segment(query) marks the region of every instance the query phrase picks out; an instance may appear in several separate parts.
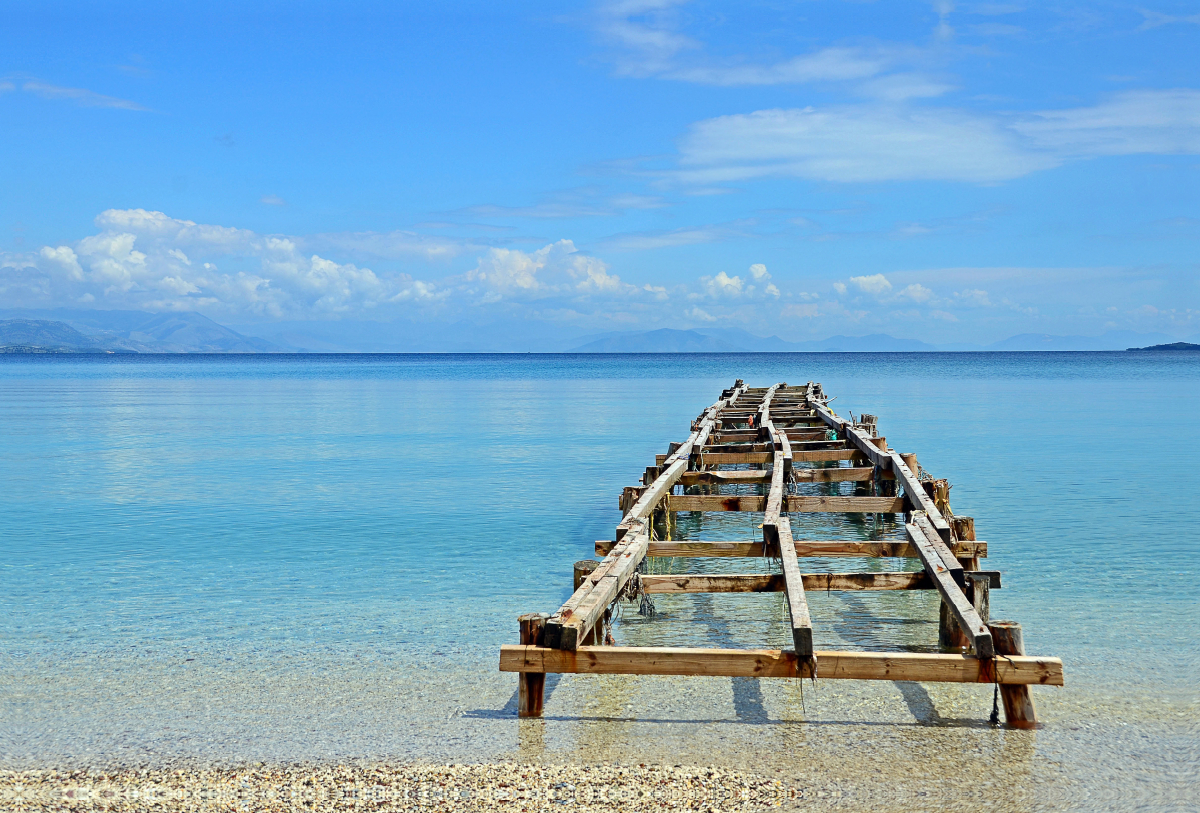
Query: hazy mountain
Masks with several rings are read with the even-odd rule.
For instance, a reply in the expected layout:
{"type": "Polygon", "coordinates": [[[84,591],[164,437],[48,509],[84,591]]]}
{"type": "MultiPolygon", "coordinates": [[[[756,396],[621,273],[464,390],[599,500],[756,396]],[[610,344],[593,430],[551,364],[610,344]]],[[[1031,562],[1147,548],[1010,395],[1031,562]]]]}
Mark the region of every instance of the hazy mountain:
{"type": "Polygon", "coordinates": [[[54,321],[19,319],[0,320],[0,348],[26,348],[46,351],[77,352],[102,352],[91,339],[64,322],[54,321]]]}
{"type": "Polygon", "coordinates": [[[1124,350],[1130,347],[1176,342],[1177,338],[1161,333],[1142,333],[1125,330],[1105,332],[1098,337],[1052,335],[1048,334],[1020,334],[990,345],[987,350],[1004,351],[1101,351],[1124,350]]]}
{"type": "Polygon", "coordinates": [[[75,310],[71,309],[33,310],[0,310],[0,316],[9,327],[0,342],[5,345],[32,344],[39,346],[81,350],[150,353],[193,353],[197,352],[230,353],[279,352],[282,348],[260,338],[246,337],[199,314],[190,312],[161,314],[131,311],[75,310]],[[38,342],[23,342],[15,340],[31,331],[40,331],[38,342]]]}

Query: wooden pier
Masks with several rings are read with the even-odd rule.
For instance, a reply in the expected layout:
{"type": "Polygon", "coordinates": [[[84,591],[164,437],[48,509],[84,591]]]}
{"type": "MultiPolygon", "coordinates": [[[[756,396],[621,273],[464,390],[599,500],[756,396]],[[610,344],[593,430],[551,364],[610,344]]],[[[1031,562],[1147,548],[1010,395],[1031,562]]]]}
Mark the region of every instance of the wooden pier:
{"type": "Polygon", "coordinates": [[[719,676],[947,682],[996,684],[1009,726],[1030,729],[1038,724],[1029,685],[1063,685],[1062,662],[1056,658],[1025,655],[1019,623],[989,620],[989,592],[1001,586],[1000,572],[979,569],[988,543],[976,540],[973,518],[953,515],[949,503],[949,482],[930,478],[918,465],[915,455],[897,453],[877,433],[874,415],[845,419],[834,413],[819,383],[749,388],[740,379],[692,423],[691,434],[646,468],[642,485],[624,489],[619,502],[624,515],[612,539],[595,542],[600,561],[576,563],[575,593],[552,615],[533,613],[520,616],[520,644],[501,647],[500,670],[519,673],[519,715],[541,717],[545,673],[719,676]],[[734,649],[614,646],[609,632],[615,603],[654,594],[776,592],[785,594],[792,648],[734,649]],[[806,591],[932,590],[940,596],[939,652],[815,651],[806,591]],[[797,538],[807,515],[833,512],[899,516],[905,539],[839,540],[797,538]],[[762,539],[707,541],[671,539],[678,512],[761,512],[762,539]],[[758,557],[778,562],[779,573],[647,575],[643,564],[647,557],[758,557]],[[799,561],[808,557],[894,557],[920,560],[920,571],[803,573],[799,561]],[[855,496],[799,494],[803,484],[855,482],[855,496]],[[743,494],[749,484],[761,494],[743,494]]]}

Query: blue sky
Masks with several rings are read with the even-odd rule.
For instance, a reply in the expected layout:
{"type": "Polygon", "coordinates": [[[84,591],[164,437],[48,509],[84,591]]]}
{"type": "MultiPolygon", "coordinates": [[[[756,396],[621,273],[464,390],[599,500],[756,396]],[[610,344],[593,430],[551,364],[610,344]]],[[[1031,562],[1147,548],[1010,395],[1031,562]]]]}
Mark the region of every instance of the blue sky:
{"type": "Polygon", "coordinates": [[[550,336],[664,327],[738,327],[795,340],[882,332],[934,342],[989,342],[1022,332],[1094,334],[1122,328],[1192,337],[1200,328],[1200,5],[1183,3],[682,2],[629,0],[615,3],[509,4],[121,3],[0,2],[0,306],[194,310],[232,324],[341,320],[535,328],[550,336]]]}

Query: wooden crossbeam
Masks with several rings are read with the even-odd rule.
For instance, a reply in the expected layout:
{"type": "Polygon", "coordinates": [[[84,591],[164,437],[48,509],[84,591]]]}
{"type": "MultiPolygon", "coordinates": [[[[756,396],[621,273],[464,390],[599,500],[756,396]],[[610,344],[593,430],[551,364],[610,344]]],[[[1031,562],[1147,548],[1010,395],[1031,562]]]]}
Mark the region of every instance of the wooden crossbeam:
{"type": "MultiPolygon", "coordinates": [[[[645,591],[652,594],[726,593],[782,592],[785,588],[785,574],[674,574],[670,575],[641,575],[640,579],[645,591]]],[[[894,572],[804,573],[800,576],[805,591],[863,591],[936,590],[936,585],[924,570],[913,572],[894,572]]],[[[999,589],[1001,585],[1000,571],[975,571],[979,577],[988,577],[989,589],[999,589]]]]}
{"type": "Polygon", "coordinates": [[[978,656],[982,658],[991,658],[994,654],[993,641],[989,630],[952,576],[951,572],[937,546],[941,541],[930,524],[911,520],[905,527],[911,543],[915,547],[927,574],[933,579],[943,601],[948,605],[978,656]]]}
{"type": "MultiPolygon", "coordinates": [[[[769,482],[771,477],[771,469],[747,469],[743,470],[725,470],[691,471],[684,473],[678,483],[684,486],[706,484],[712,485],[727,484],[741,484],[769,482]]],[[[836,468],[793,468],[791,478],[794,482],[821,482],[870,481],[874,475],[874,469],[870,467],[838,467],[836,468]]],[[[891,476],[891,472],[883,472],[881,477],[888,480],[891,476]]]]}
{"type": "MultiPolygon", "coordinates": [[[[829,462],[845,460],[861,461],[867,459],[858,449],[835,449],[816,451],[793,451],[793,462],[829,462]]],[[[771,463],[772,456],[770,452],[734,453],[715,453],[703,452],[703,462],[708,465],[771,463]]],[[[656,455],[656,465],[662,466],[668,455],[656,455]]]]}
{"type": "MultiPolygon", "coordinates": [[[[793,540],[798,557],[824,557],[919,558],[916,548],[906,541],[813,540],[793,540]]],[[[763,557],[767,555],[762,541],[710,541],[668,540],[670,541],[651,541],[647,555],[652,557],[711,558],[763,557]]],[[[957,557],[987,558],[987,541],[957,541],[951,549],[957,557]]],[[[611,540],[596,540],[595,553],[601,556],[607,555],[617,543],[611,540]]]]}
{"type": "MultiPolygon", "coordinates": [[[[788,513],[905,513],[905,502],[902,498],[884,497],[858,497],[807,495],[788,495],[783,498],[783,510],[788,513]]],[[[684,495],[669,497],[666,506],[670,512],[698,511],[703,512],[737,511],[752,512],[766,512],[767,497],[762,495],[684,495]]]]}
{"type": "MultiPolygon", "coordinates": [[[[768,649],[735,650],[702,648],[589,646],[570,651],[523,645],[503,645],[500,654],[500,671],[522,672],[776,678],[812,678],[811,665],[798,659],[794,652],[768,649]]],[[[972,655],[875,652],[815,651],[814,655],[820,666],[820,680],[844,679],[973,683],[1011,685],[1064,685],[1062,662],[1057,657],[1007,656],[988,661],[972,655]]]]}

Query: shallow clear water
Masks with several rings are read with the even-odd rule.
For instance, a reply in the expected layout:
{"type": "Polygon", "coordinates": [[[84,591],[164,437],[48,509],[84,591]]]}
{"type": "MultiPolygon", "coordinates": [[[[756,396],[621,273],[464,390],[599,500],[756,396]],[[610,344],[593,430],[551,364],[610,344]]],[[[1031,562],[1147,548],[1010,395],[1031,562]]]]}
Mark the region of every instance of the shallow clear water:
{"type": "MultiPolygon", "coordinates": [[[[821,737],[825,754],[846,746],[818,723],[851,725],[857,747],[895,752],[894,731],[940,729],[957,732],[948,755],[1008,736],[1057,771],[1087,771],[1088,759],[1126,760],[1132,731],[1158,731],[1160,763],[1197,752],[1197,566],[1200,476],[1193,458],[1200,422],[1200,361],[1191,355],[1071,354],[780,354],[633,356],[4,357],[0,364],[0,764],[11,768],[55,764],[357,758],[722,760],[771,765],[798,747],[793,738],[821,737]],[[785,681],[552,677],[545,722],[536,731],[514,720],[514,676],[496,672],[497,647],[515,641],[517,613],[554,610],[569,593],[572,561],[593,556],[592,541],[612,536],[619,494],[737,376],[754,385],[821,380],[837,411],[874,412],[890,443],[951,483],[954,511],[972,516],[1005,587],[992,595],[992,616],[1020,620],[1029,652],[1063,657],[1069,686],[1034,691],[1047,727],[1035,735],[986,729],[992,694],[983,687],[824,683],[804,689],[785,681]],[[748,757],[744,743],[762,739],[755,725],[776,725],[784,743],[748,757]]],[[[657,619],[627,613],[614,631],[619,642],[733,646],[788,645],[779,595],[659,597],[657,619]]],[[[936,598],[926,594],[844,595],[812,596],[817,648],[921,648],[936,643],[936,598]]],[[[682,529],[696,538],[748,538],[758,534],[754,517],[709,515],[682,529]]],[[[805,569],[897,568],[903,560],[806,561],[805,569]]],[[[829,537],[867,537],[863,524],[829,516],[829,537]]],[[[679,566],[759,570],[763,563],[724,561],[679,566]]]]}

